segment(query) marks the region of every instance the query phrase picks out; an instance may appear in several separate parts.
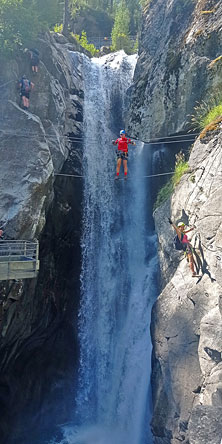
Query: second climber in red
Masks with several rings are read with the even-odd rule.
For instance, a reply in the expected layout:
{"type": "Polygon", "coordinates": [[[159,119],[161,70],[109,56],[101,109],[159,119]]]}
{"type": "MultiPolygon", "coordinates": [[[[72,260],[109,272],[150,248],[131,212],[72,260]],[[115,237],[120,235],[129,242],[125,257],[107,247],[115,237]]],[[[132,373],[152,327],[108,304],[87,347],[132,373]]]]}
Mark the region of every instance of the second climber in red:
{"type": "Polygon", "coordinates": [[[116,141],[112,141],[113,145],[117,145],[117,152],[116,150],[117,158],[117,166],[116,175],[115,179],[118,179],[122,160],[123,160],[124,174],[124,178],[127,179],[127,171],[128,151],[128,144],[135,145],[136,145],[136,143],[130,139],[126,137],[125,132],[125,130],[121,130],[120,133],[120,137],[116,141]]]}

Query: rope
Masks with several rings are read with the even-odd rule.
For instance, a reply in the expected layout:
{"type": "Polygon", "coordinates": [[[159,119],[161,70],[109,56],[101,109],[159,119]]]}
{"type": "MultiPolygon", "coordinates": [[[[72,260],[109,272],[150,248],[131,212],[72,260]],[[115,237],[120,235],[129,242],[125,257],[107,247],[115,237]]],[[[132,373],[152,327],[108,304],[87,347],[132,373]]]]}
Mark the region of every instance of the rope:
{"type": "MultiPolygon", "coordinates": [[[[158,138],[150,139],[149,141],[145,141],[134,138],[131,139],[136,141],[145,143],[146,144],[154,144],[156,143],[161,144],[170,143],[185,142],[194,141],[190,139],[184,139],[180,140],[180,139],[177,140],[176,138],[188,137],[192,137],[192,138],[200,134],[198,133],[192,133],[194,134],[175,136],[167,136],[163,139],[173,139],[173,140],[169,142],[164,140],[160,141],[160,138],[158,138]]],[[[13,135],[17,135],[21,137],[31,137],[29,136],[38,137],[42,137],[55,138],[46,133],[41,135],[37,133],[28,132],[24,133],[20,132],[21,133],[13,133],[14,134],[13,135]]],[[[60,135],[59,134],[58,138],[67,138],[68,140],[77,141],[83,141],[87,142],[86,138],[76,136],[60,135]]],[[[4,134],[9,135],[13,134],[5,131],[4,130],[4,134]]],[[[6,119],[9,120],[11,119],[6,119]]],[[[97,143],[99,142],[94,142],[97,143]]]]}
{"type": "Polygon", "coordinates": [[[69,177],[82,178],[85,176],[82,175],[77,175],[67,174],[59,173],[55,173],[54,176],[60,176],[69,177]]]}
{"type": "MultiPolygon", "coordinates": [[[[168,136],[159,138],[155,138],[151,139],[148,141],[140,140],[132,137],[132,140],[136,140],[136,141],[145,143],[146,144],[155,144],[155,142],[162,144],[169,143],[175,143],[180,142],[178,143],[189,141],[193,141],[190,139],[184,139],[182,140],[178,139],[178,140],[175,138],[191,137],[195,137],[199,135],[199,133],[192,133],[188,134],[178,135],[172,136],[168,136]],[[168,142],[164,141],[169,139],[173,139],[173,141],[168,142]],[[160,140],[160,139],[164,139],[165,140],[160,140]]],[[[13,133],[13,135],[15,135],[27,137],[33,136],[34,137],[47,137],[51,138],[54,137],[47,133],[40,135],[38,135],[40,134],[32,132],[26,133],[19,132],[21,133],[13,133]]],[[[83,137],[73,136],[63,135],[59,135],[58,138],[67,138],[68,140],[79,141],[85,141],[87,142],[85,138],[83,137]]],[[[5,131],[4,130],[4,134],[8,135],[12,134],[5,131]]],[[[10,122],[10,119],[6,119],[9,120],[10,122]]],[[[97,143],[99,142],[94,142],[97,143]]]]}
{"type": "MultiPolygon", "coordinates": [[[[146,175],[134,178],[133,177],[129,179],[134,180],[140,178],[150,178],[159,176],[172,175],[175,173],[173,172],[168,172],[166,173],[162,173],[150,175],[146,175]]],[[[76,175],[60,173],[55,173],[54,176],[72,177],[77,178],[83,178],[86,176],[80,175],[76,175]]],[[[125,180],[124,178],[122,179],[117,179],[120,180],[125,180]]],[[[128,177],[127,180],[129,180],[128,177]]]]}
{"type": "MultiPolygon", "coordinates": [[[[168,136],[150,139],[149,141],[140,140],[132,137],[133,140],[140,141],[144,143],[152,144],[156,144],[155,143],[156,140],[158,143],[168,143],[164,141],[170,139],[174,139],[175,143],[178,142],[180,142],[180,139],[176,140],[176,138],[193,137],[199,136],[199,133],[190,133],[188,134],[184,134],[172,136],[168,136]],[[163,139],[162,142],[161,141],[160,139],[163,139]]],[[[184,140],[187,141],[187,139],[184,140]]],[[[184,141],[183,139],[182,142],[184,141]]]]}
{"type": "MultiPolygon", "coordinates": [[[[36,137],[40,138],[40,137],[50,141],[57,141],[62,138],[68,139],[67,140],[67,141],[79,143],[88,143],[91,145],[98,145],[98,142],[88,142],[84,139],[71,136],[61,136],[55,137],[47,135],[42,134],[42,135],[37,134],[35,135],[19,133],[11,133],[3,131],[2,131],[4,135],[12,136],[23,137],[31,139],[36,139],[36,137]]],[[[161,145],[179,143],[189,142],[193,142],[196,140],[194,139],[183,139],[185,140],[166,141],[156,142],[146,141],[148,142],[141,141],[146,144],[157,145],[161,145]]]]}

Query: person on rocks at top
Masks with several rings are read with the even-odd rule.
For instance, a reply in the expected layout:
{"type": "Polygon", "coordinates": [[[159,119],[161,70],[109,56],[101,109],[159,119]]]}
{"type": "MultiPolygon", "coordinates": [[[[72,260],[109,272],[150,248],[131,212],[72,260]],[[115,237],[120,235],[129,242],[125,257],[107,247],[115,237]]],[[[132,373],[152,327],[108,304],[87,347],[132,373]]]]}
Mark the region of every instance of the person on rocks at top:
{"type": "Polygon", "coordinates": [[[20,89],[20,94],[22,99],[23,107],[26,110],[28,110],[29,106],[29,102],[30,94],[31,91],[34,87],[34,85],[31,81],[27,79],[26,75],[23,75],[23,76],[19,83],[20,89]]]}
{"type": "Polygon", "coordinates": [[[184,252],[190,267],[192,273],[192,277],[198,276],[194,269],[194,265],[193,248],[189,240],[188,241],[187,233],[194,230],[194,228],[190,228],[190,229],[185,231],[185,225],[183,222],[179,222],[177,226],[174,224],[170,218],[168,218],[169,223],[172,225],[176,232],[179,240],[182,244],[183,248],[182,248],[184,252]]]}
{"type": "Polygon", "coordinates": [[[38,67],[40,59],[39,56],[39,51],[36,49],[30,49],[29,52],[31,59],[31,66],[32,72],[37,73],[38,73],[38,67]]]}
{"type": "Polygon", "coordinates": [[[118,145],[116,153],[117,155],[117,166],[116,175],[115,179],[119,179],[119,178],[120,169],[121,165],[123,159],[124,175],[124,179],[127,179],[127,171],[128,151],[128,144],[134,145],[135,147],[136,143],[135,142],[128,138],[126,136],[125,130],[121,130],[120,133],[120,139],[119,137],[116,141],[112,140],[113,145],[118,145]]]}

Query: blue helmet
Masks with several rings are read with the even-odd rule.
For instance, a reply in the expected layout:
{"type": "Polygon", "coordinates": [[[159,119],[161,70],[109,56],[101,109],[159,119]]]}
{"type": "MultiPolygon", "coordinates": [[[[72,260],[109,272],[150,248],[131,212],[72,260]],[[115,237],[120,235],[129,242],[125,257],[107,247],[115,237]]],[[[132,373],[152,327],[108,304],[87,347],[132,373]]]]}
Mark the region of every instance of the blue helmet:
{"type": "Polygon", "coordinates": [[[125,136],[125,133],[126,135],[125,130],[121,130],[120,133],[120,135],[124,134],[125,136]]]}

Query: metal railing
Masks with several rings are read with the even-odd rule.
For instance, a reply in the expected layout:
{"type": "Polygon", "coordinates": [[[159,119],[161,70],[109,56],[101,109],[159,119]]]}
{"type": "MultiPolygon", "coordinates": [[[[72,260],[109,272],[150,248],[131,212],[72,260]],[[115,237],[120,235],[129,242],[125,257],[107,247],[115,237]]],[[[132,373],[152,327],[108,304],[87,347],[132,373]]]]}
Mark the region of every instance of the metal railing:
{"type": "Polygon", "coordinates": [[[20,241],[16,240],[0,240],[0,281],[7,280],[15,280],[35,278],[37,277],[39,269],[39,245],[38,241],[28,241],[24,240],[20,241]]]}
{"type": "Polygon", "coordinates": [[[38,260],[39,252],[39,245],[38,241],[14,240],[0,240],[0,261],[5,261],[7,256],[7,260],[38,260]]]}

